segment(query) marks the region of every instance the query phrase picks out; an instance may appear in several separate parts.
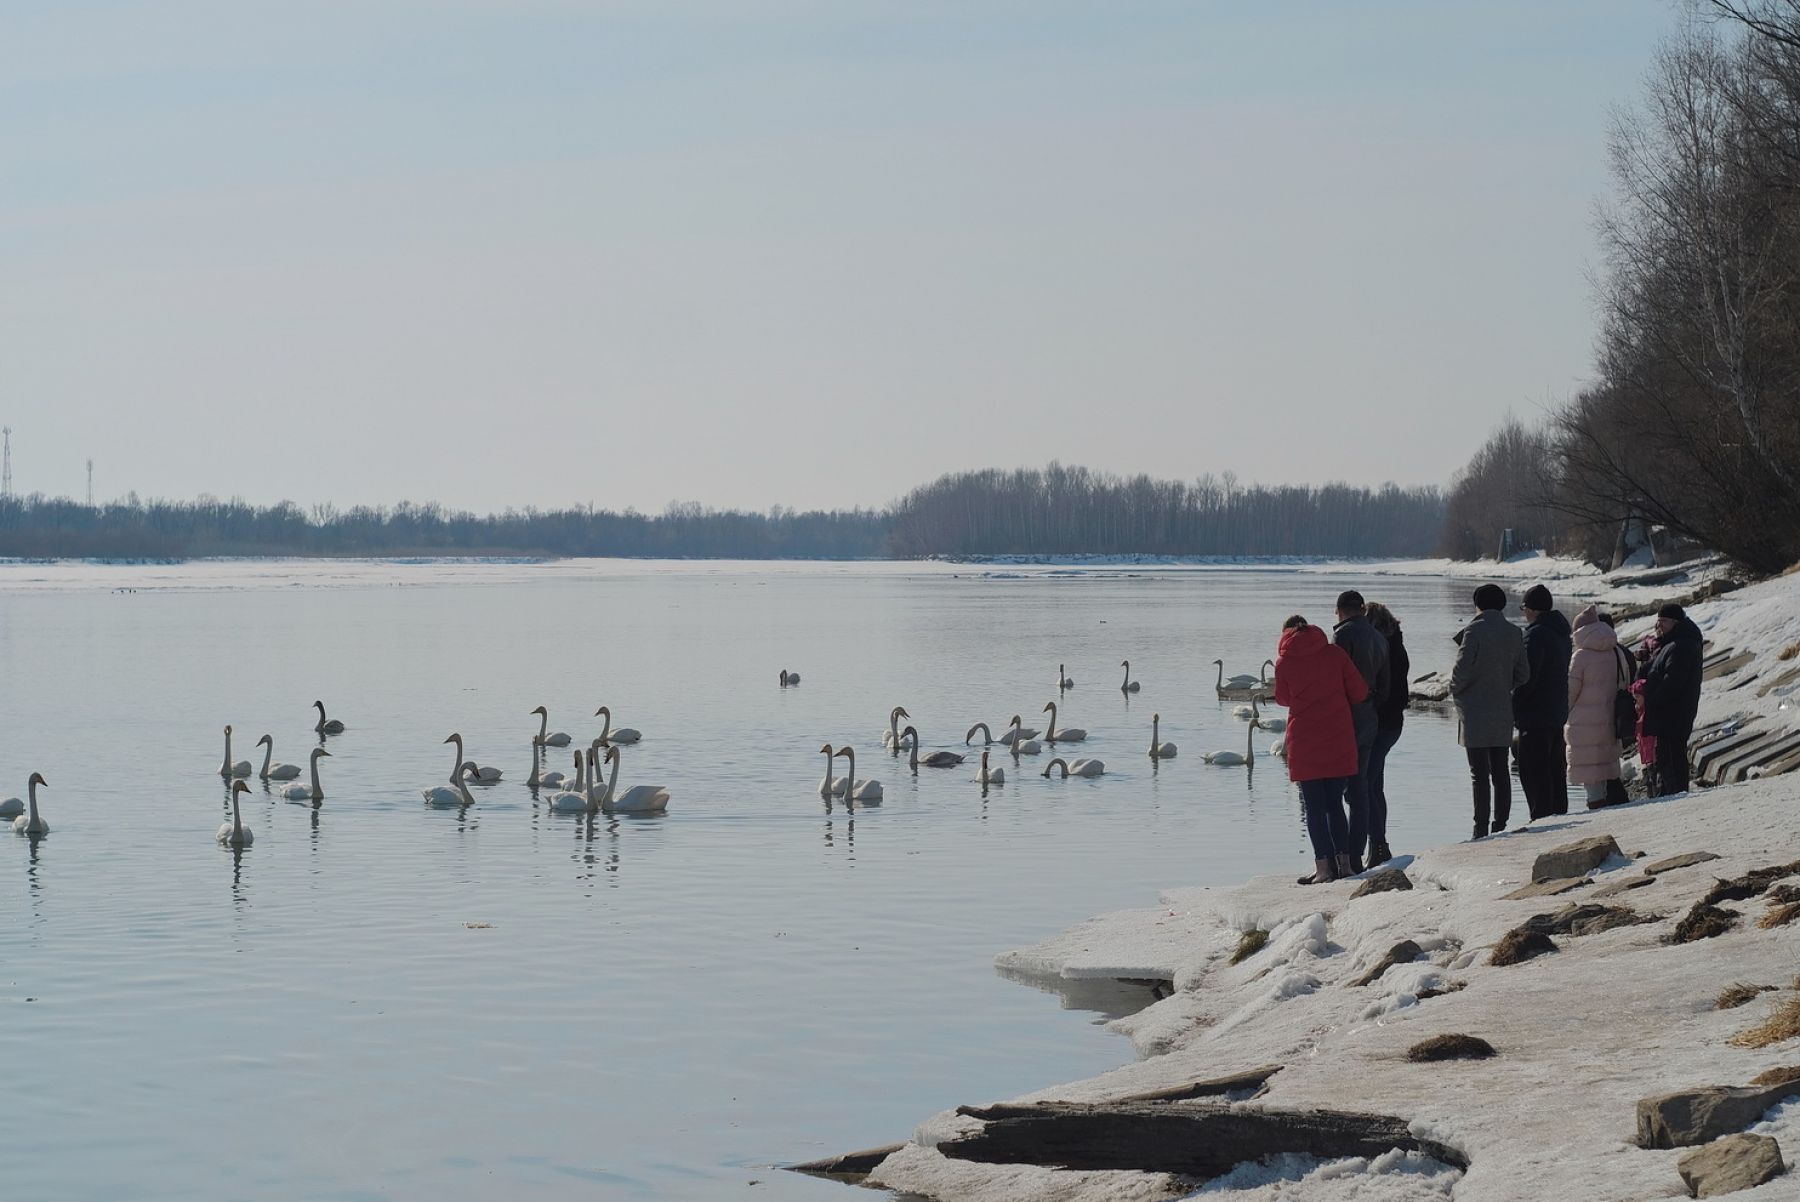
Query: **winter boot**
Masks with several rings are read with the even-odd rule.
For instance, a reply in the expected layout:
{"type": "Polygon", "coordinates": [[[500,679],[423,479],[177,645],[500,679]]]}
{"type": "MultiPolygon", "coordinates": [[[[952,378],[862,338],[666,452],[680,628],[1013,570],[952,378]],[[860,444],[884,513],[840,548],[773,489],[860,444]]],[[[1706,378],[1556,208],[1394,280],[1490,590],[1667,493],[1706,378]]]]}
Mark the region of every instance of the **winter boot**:
{"type": "Polygon", "coordinates": [[[1388,862],[1394,857],[1390,847],[1384,842],[1371,842],[1368,862],[1371,867],[1388,862]]]}
{"type": "Polygon", "coordinates": [[[1298,879],[1297,883],[1303,885],[1329,883],[1336,879],[1333,861],[1329,859],[1319,858],[1315,860],[1315,871],[1312,875],[1304,877],[1298,879]]]}
{"type": "Polygon", "coordinates": [[[1361,873],[1362,869],[1355,856],[1348,853],[1338,853],[1335,860],[1336,877],[1343,878],[1353,876],[1361,873]]]}

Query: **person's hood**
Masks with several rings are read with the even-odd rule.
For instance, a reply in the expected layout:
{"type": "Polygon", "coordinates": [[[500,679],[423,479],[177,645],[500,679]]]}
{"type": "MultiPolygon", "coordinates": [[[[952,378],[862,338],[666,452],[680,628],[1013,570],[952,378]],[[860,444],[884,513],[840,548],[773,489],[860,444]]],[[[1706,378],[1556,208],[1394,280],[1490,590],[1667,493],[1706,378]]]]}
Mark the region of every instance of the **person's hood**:
{"type": "Polygon", "coordinates": [[[1295,655],[1302,656],[1317,654],[1330,644],[1322,627],[1310,625],[1284,631],[1279,644],[1279,654],[1283,656],[1295,655]]]}
{"type": "MultiPolygon", "coordinates": [[[[1595,619],[1584,623],[1579,617],[1574,627],[1573,642],[1575,647],[1586,650],[1611,651],[1617,644],[1617,635],[1613,628],[1595,619]]],[[[1591,605],[1583,616],[1594,611],[1591,605]]]]}
{"type": "Polygon", "coordinates": [[[1703,634],[1690,617],[1685,616],[1678,620],[1668,634],[1658,636],[1661,644],[1677,641],[1683,641],[1704,642],[1703,634]]]}
{"type": "Polygon", "coordinates": [[[1550,610],[1541,614],[1533,624],[1541,627],[1548,631],[1558,633],[1567,639],[1572,633],[1568,619],[1563,616],[1560,611],[1550,610]]]}
{"type": "Polygon", "coordinates": [[[1577,615],[1573,623],[1573,629],[1579,631],[1585,627],[1598,622],[1598,611],[1596,605],[1590,604],[1577,615]]]}

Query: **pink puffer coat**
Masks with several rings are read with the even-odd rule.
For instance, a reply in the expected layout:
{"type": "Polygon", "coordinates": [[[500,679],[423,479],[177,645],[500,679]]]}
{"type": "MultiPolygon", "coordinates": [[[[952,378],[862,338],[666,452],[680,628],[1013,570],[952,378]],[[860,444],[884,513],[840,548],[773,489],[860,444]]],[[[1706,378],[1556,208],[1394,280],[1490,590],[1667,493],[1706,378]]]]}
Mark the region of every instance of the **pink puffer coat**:
{"type": "Polygon", "coordinates": [[[1614,730],[1614,708],[1617,691],[1631,683],[1625,668],[1625,658],[1618,653],[1615,630],[1598,620],[1595,608],[1590,605],[1577,616],[1573,630],[1574,650],[1568,673],[1569,717],[1564,731],[1567,750],[1568,778],[1571,783],[1598,784],[1620,777],[1620,746],[1614,730]]]}

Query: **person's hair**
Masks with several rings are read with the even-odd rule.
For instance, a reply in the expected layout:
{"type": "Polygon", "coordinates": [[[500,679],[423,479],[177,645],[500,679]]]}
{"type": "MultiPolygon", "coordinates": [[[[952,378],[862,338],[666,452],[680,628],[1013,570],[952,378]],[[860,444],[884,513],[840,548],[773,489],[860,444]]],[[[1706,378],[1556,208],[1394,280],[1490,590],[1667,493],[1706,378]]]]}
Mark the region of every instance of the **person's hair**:
{"type": "Polygon", "coordinates": [[[1363,610],[1365,603],[1362,594],[1355,590],[1347,590],[1339,594],[1336,603],[1336,608],[1338,612],[1353,613],[1363,610]]]}
{"type": "Polygon", "coordinates": [[[1682,606],[1677,603],[1672,602],[1664,605],[1658,610],[1658,617],[1674,620],[1685,618],[1685,611],[1682,606]]]}
{"type": "Polygon", "coordinates": [[[1365,606],[1365,613],[1370,623],[1376,630],[1385,635],[1390,635],[1399,630],[1400,624],[1389,607],[1379,602],[1368,602],[1365,606]]]}
{"type": "Polygon", "coordinates": [[[1303,628],[1310,624],[1302,615],[1295,614],[1286,619],[1282,628],[1285,630],[1291,630],[1303,628]]]}
{"type": "Polygon", "coordinates": [[[1505,591],[1497,584],[1487,583],[1474,590],[1473,601],[1480,610],[1504,610],[1507,602],[1505,591]]]}
{"type": "Polygon", "coordinates": [[[1601,612],[1597,614],[1597,621],[1610,627],[1615,627],[1615,617],[1609,612],[1601,612]]]}

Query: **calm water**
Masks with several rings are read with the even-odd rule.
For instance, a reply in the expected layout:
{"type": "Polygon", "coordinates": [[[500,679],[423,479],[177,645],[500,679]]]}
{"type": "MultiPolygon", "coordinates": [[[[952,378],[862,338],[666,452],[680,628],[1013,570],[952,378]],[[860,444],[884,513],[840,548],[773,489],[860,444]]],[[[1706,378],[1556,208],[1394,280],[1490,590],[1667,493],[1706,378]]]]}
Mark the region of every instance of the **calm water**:
{"type": "MultiPolygon", "coordinates": [[[[1230,881],[1310,863],[1296,797],[1273,759],[1248,772],[1206,766],[1198,752],[1243,745],[1245,728],[1213,694],[1212,658],[1253,673],[1290,611],[1325,621],[1344,577],[1252,570],[985,573],[940,565],[587,564],[0,565],[0,794],[42,770],[48,837],[0,841],[0,1063],[7,1112],[0,1161],[6,1196],[31,1199],[743,1198],[752,1179],[780,1198],[845,1198],[845,1187],[775,1172],[769,1165],[903,1138],[926,1113],[1102,1071],[1133,1055],[1098,1015],[995,973],[991,957],[1107,909],[1152,905],[1158,886],[1230,881]],[[970,766],[910,774],[879,750],[887,709],[904,703],[931,747],[956,746],[971,721],[1040,720],[1061,661],[1075,678],[1062,719],[1087,728],[1106,777],[1050,783],[1029,772],[982,797],[970,766]],[[663,782],[674,796],[666,817],[593,821],[545,813],[526,789],[533,705],[548,705],[554,727],[590,739],[601,702],[646,738],[626,752],[621,782],[663,782]],[[233,722],[238,759],[267,731],[281,760],[303,762],[319,697],[350,729],[330,742],[320,811],[253,793],[250,850],[220,848],[222,726],[233,722]],[[452,730],[508,776],[465,812],[427,810],[418,792],[447,777],[452,730]],[[817,797],[824,741],[856,745],[858,773],[884,782],[885,804],[848,811],[817,797]],[[1145,753],[1153,710],[1182,754],[1154,771],[1145,753]],[[1125,657],[1143,686],[1128,702],[1117,688],[1125,657]],[[799,688],[776,688],[782,666],[804,674],[799,688]]],[[[1452,720],[1414,715],[1389,767],[1398,850],[1466,837],[1468,801],[1452,720]]],[[[1446,665],[1469,586],[1437,580],[1358,581],[1403,616],[1417,672],[1446,665]]]]}

